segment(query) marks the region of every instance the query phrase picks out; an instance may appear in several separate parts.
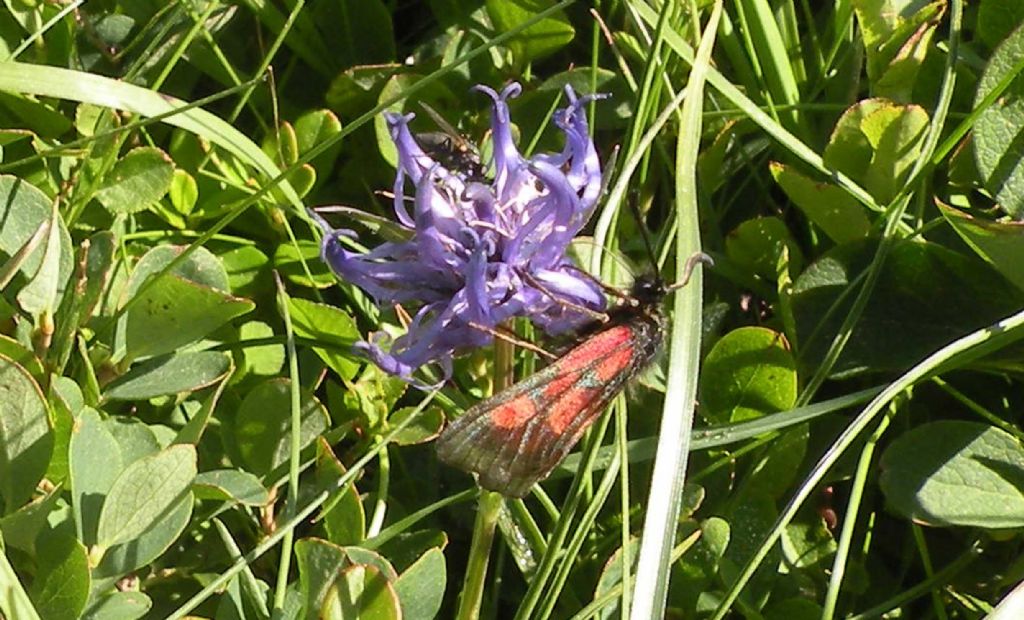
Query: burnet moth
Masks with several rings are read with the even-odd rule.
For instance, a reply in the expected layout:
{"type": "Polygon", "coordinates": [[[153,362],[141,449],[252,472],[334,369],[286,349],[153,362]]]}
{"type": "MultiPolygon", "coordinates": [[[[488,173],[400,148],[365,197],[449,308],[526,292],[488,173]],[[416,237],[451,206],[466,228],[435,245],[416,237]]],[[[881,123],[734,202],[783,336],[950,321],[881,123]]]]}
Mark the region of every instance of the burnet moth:
{"type": "Polygon", "coordinates": [[[608,314],[608,319],[591,335],[543,369],[472,407],[448,425],[435,444],[440,461],[478,475],[479,486],[510,497],[524,497],[534,484],[543,479],[564,459],[586,430],[625,387],[652,363],[665,339],[666,319],[661,307],[668,291],[685,285],[698,262],[710,264],[710,257],[696,253],[687,263],[683,281],[669,288],[658,277],[637,279],[632,288],[608,314]]]}

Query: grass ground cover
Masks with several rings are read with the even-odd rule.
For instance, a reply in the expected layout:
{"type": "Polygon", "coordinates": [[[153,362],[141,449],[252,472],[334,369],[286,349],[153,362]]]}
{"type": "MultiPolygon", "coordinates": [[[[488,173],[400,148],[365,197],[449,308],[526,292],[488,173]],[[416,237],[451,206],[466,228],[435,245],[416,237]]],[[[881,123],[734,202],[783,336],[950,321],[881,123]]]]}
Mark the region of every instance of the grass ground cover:
{"type": "Polygon", "coordinates": [[[87,1],[4,0],[0,25],[0,619],[568,618],[1018,618],[1021,612],[1024,451],[1022,425],[1024,266],[1024,8],[1015,0],[755,0],[678,2],[541,0],[87,1]],[[481,490],[472,476],[439,462],[433,444],[448,421],[550,363],[543,351],[566,351],[608,302],[597,281],[626,289],[637,275],[677,281],[700,250],[714,260],[662,303],[667,329],[655,362],[599,412],[575,449],[521,499],[481,490]]]}

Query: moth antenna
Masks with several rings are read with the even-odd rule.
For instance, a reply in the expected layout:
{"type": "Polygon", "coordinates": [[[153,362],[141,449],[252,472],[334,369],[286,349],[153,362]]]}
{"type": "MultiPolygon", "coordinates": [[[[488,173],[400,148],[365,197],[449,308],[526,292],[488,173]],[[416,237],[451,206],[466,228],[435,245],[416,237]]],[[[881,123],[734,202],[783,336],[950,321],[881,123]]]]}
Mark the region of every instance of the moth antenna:
{"type": "Polygon", "coordinates": [[[696,252],[687,259],[684,268],[683,279],[679,282],[670,285],[665,288],[666,292],[672,291],[686,286],[690,279],[695,269],[698,264],[703,264],[709,267],[714,267],[714,261],[711,256],[702,252],[696,252]]]}
{"type": "Polygon", "coordinates": [[[659,272],[657,258],[653,248],[652,240],[636,204],[629,200],[629,204],[635,218],[647,253],[656,278],[660,281],[660,274],[659,272]]]}

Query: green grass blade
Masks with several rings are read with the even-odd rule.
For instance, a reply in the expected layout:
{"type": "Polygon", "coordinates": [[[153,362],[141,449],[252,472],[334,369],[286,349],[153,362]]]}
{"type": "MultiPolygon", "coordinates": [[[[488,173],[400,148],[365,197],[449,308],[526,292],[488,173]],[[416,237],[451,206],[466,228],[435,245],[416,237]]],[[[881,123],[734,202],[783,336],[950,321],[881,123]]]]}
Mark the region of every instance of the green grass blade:
{"type": "MultiPolygon", "coordinates": [[[[190,132],[219,146],[253,167],[269,179],[280,177],[281,171],[256,143],[243,133],[210,112],[196,108],[185,109],[178,114],[173,114],[176,110],[187,107],[187,103],[164,94],[121,81],[94,74],[55,67],[3,61],[0,65],[0,91],[64,99],[133,112],[145,116],[165,115],[164,122],[190,132]]],[[[286,180],[282,179],[279,186],[286,197],[297,209],[302,210],[301,200],[286,180]]]]}
{"type": "MultiPolygon", "coordinates": [[[[669,365],[665,403],[638,561],[631,619],[664,618],[669,576],[669,559],[673,547],[688,456],[699,365],[701,326],[701,271],[697,269],[689,285],[674,294],[674,326],[669,347],[669,365]]],[[[722,9],[721,1],[716,3],[707,22],[686,89],[688,94],[682,108],[676,158],[677,273],[683,273],[689,256],[700,251],[696,179],[697,155],[701,137],[704,85],[722,9]]]]}

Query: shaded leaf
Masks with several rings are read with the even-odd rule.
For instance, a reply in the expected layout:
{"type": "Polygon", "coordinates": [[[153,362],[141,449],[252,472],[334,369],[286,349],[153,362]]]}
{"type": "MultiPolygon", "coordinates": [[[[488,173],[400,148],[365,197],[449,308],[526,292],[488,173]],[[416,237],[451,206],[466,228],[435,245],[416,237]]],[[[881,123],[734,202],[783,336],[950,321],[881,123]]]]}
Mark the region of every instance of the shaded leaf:
{"type": "MultiPolygon", "coordinates": [[[[429,441],[437,437],[445,423],[445,413],[440,407],[428,407],[417,419],[400,431],[392,440],[398,445],[412,445],[429,441]]],[[[393,412],[387,421],[390,426],[398,426],[418,409],[414,407],[403,407],[393,412]]]]}
{"type": "Polygon", "coordinates": [[[144,210],[164,196],[170,188],[174,171],[174,165],[169,156],[160,149],[153,147],[140,147],[130,151],[117,161],[109,173],[105,175],[103,183],[96,194],[96,199],[113,214],[130,214],[144,210]]]}
{"type": "Polygon", "coordinates": [[[152,601],[145,593],[132,591],[122,592],[118,591],[102,596],[86,611],[83,620],[135,620],[146,615],[152,606],[152,601]]]}
{"type": "MultiPolygon", "coordinates": [[[[867,305],[833,371],[835,377],[866,371],[904,370],[937,348],[965,334],[1019,310],[1024,301],[1024,295],[978,258],[958,254],[933,243],[899,242],[891,250],[867,305]]],[[[807,268],[793,285],[792,304],[801,351],[801,363],[810,369],[819,363],[852,303],[853,295],[846,295],[837,308],[832,309],[849,283],[868,266],[874,251],[874,241],[841,246],[827,253],[807,268]]]]}
{"type": "Polygon", "coordinates": [[[118,444],[123,466],[126,466],[142,458],[159,452],[162,448],[156,435],[150,426],[141,421],[118,416],[104,420],[104,425],[118,444]]]}
{"type": "Polygon", "coordinates": [[[966,243],[982,258],[1020,289],[1024,291],[1024,227],[1024,223],[1016,222],[996,222],[973,217],[966,213],[937,201],[937,206],[945,218],[966,243]]]}
{"type": "Polygon", "coordinates": [[[802,270],[803,254],[783,221],[775,217],[758,217],[742,223],[726,237],[726,254],[734,261],[744,268],[752,271],[774,283],[778,281],[780,265],[788,264],[790,273],[796,274],[802,270]]]}
{"type": "MultiPolygon", "coordinates": [[[[322,522],[329,541],[337,545],[359,544],[365,539],[366,530],[365,513],[361,499],[354,484],[349,484],[333,493],[324,504],[318,517],[322,522]]],[[[321,488],[329,488],[347,471],[334,454],[329,444],[321,437],[317,446],[317,466],[316,473],[318,484],[321,488]]]]}
{"type": "MultiPolygon", "coordinates": [[[[281,378],[266,381],[256,386],[245,398],[239,408],[235,422],[234,438],[243,457],[250,470],[260,475],[265,474],[288,461],[291,447],[291,401],[289,380],[281,378]]],[[[307,394],[302,398],[301,409],[300,446],[304,448],[328,428],[329,419],[326,410],[315,397],[307,394]]]]}
{"type": "Polygon", "coordinates": [[[12,512],[28,501],[45,473],[51,456],[53,440],[48,413],[48,404],[36,382],[26,370],[7,357],[0,356],[0,495],[5,503],[5,513],[12,512]]]}
{"type": "Polygon", "coordinates": [[[809,220],[821,228],[828,237],[838,244],[865,238],[870,231],[870,223],[865,212],[865,208],[846,191],[830,183],[813,181],[797,172],[792,167],[776,162],[771,162],[772,175],[789,198],[804,214],[809,220]]]}

